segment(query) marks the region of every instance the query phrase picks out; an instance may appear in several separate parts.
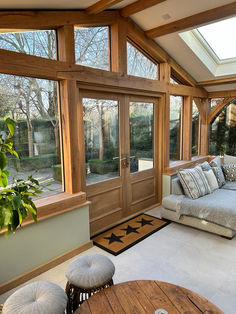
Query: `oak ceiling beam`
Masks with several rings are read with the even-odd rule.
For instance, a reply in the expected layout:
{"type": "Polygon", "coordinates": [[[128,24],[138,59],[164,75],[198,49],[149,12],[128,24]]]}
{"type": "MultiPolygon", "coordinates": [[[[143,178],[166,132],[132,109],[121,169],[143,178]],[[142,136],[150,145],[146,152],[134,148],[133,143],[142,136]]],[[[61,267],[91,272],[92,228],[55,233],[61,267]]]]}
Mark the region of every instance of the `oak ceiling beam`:
{"type": "Polygon", "coordinates": [[[216,85],[231,84],[236,83],[236,77],[231,77],[233,78],[228,78],[213,80],[197,82],[197,85],[200,86],[212,86],[216,85]]]}
{"type": "Polygon", "coordinates": [[[196,14],[164,25],[151,29],[145,32],[148,37],[150,38],[154,38],[158,37],[186,29],[196,27],[203,24],[219,20],[228,17],[232,16],[236,14],[236,1],[232,2],[232,3],[219,7],[196,14]]]}
{"type": "Polygon", "coordinates": [[[118,3],[124,1],[122,0],[101,0],[90,6],[85,10],[87,14],[97,14],[105,10],[118,3]]]}
{"type": "Polygon", "coordinates": [[[84,11],[71,11],[67,10],[65,11],[0,11],[0,28],[5,29],[56,29],[65,25],[92,26],[109,25],[117,21],[119,15],[119,11],[112,11],[102,12],[96,15],[89,15],[84,11]]]}
{"type": "Polygon", "coordinates": [[[142,11],[146,9],[162,2],[167,1],[165,0],[139,0],[124,7],[120,10],[121,16],[126,17],[127,17],[138,12],[142,11]]]}

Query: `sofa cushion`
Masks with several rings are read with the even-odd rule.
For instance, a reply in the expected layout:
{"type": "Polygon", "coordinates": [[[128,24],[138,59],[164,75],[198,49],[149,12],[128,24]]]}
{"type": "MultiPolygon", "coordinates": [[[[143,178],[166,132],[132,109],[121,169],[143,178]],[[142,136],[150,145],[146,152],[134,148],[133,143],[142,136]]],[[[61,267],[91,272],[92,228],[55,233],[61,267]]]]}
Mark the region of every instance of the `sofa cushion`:
{"type": "Polygon", "coordinates": [[[222,166],[225,177],[226,180],[231,181],[236,181],[236,164],[225,164],[222,166]]]}
{"type": "Polygon", "coordinates": [[[221,160],[219,156],[215,157],[210,163],[210,166],[213,167],[221,167],[222,165],[221,160]]]}
{"type": "Polygon", "coordinates": [[[211,168],[210,164],[206,161],[200,164],[200,165],[203,171],[207,171],[211,169],[211,168]]]}
{"type": "Polygon", "coordinates": [[[226,183],[224,175],[222,170],[221,167],[212,167],[212,169],[216,177],[219,187],[222,187],[226,183]]]}
{"type": "Polygon", "coordinates": [[[236,192],[236,182],[234,181],[226,181],[226,183],[223,187],[222,185],[222,189],[231,190],[235,190],[236,192]]]}
{"type": "Polygon", "coordinates": [[[224,163],[227,164],[236,164],[236,156],[234,156],[226,155],[225,153],[224,158],[224,163]]]}
{"type": "Polygon", "coordinates": [[[162,202],[162,206],[167,209],[173,211],[178,212],[180,211],[180,207],[182,200],[187,196],[182,195],[178,195],[172,194],[163,198],[162,202]]]}
{"type": "Polygon", "coordinates": [[[211,193],[211,190],[206,178],[201,167],[200,166],[196,166],[195,168],[186,169],[182,170],[179,170],[177,174],[183,187],[185,194],[189,197],[193,199],[196,199],[207,194],[211,193]]]}
{"type": "Polygon", "coordinates": [[[213,191],[219,188],[219,186],[215,175],[212,169],[211,169],[207,171],[204,171],[204,175],[205,175],[209,185],[211,189],[211,191],[213,191]]]}
{"type": "Polygon", "coordinates": [[[177,195],[184,195],[184,192],[182,186],[178,177],[173,179],[172,178],[171,185],[171,193],[177,195]]]}

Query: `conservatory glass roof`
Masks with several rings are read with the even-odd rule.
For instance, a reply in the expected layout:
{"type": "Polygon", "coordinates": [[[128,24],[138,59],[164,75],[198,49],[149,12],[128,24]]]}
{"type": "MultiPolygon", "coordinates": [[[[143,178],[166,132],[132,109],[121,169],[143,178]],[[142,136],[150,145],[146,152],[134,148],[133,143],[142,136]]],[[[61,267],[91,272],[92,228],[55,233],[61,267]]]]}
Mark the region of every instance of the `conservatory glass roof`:
{"type": "Polygon", "coordinates": [[[205,42],[212,51],[218,58],[221,61],[236,58],[236,42],[234,37],[236,29],[236,16],[222,21],[217,22],[201,27],[197,28],[197,32],[198,31],[205,42]]]}

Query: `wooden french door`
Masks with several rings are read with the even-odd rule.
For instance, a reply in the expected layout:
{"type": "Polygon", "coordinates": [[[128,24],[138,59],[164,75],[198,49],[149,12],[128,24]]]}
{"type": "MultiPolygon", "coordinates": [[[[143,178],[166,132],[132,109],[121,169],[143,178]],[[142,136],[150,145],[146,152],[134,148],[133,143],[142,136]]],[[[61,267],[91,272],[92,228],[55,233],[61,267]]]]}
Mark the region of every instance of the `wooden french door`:
{"type": "Polygon", "coordinates": [[[85,164],[84,170],[83,189],[86,191],[88,200],[91,201],[90,210],[90,226],[92,235],[109,227],[117,223],[126,217],[133,215],[156,203],[158,198],[157,180],[158,172],[157,165],[158,127],[157,125],[158,99],[131,96],[87,91],[80,91],[80,99],[81,113],[83,113],[83,137],[80,137],[84,144],[82,151],[84,158],[80,158],[80,162],[85,164]]]}

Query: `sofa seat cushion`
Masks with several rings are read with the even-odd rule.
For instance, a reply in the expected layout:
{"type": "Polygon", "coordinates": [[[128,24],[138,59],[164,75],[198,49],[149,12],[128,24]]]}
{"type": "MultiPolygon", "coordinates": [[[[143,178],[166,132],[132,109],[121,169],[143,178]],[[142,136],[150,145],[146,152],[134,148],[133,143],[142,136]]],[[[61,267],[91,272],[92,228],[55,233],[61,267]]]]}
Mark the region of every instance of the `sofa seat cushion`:
{"type": "Polygon", "coordinates": [[[194,200],[186,197],[182,201],[180,205],[180,209],[179,216],[185,215],[195,217],[221,225],[229,228],[236,231],[236,195],[235,191],[231,190],[221,189],[217,189],[212,193],[198,199],[194,200]]]}
{"type": "Polygon", "coordinates": [[[236,182],[234,181],[226,181],[226,183],[223,187],[222,185],[222,189],[231,190],[232,190],[236,191],[236,182]]]}
{"type": "Polygon", "coordinates": [[[180,210],[181,203],[182,201],[186,196],[182,195],[178,195],[172,194],[163,198],[162,202],[162,206],[167,209],[172,211],[179,212],[180,210]]]}

